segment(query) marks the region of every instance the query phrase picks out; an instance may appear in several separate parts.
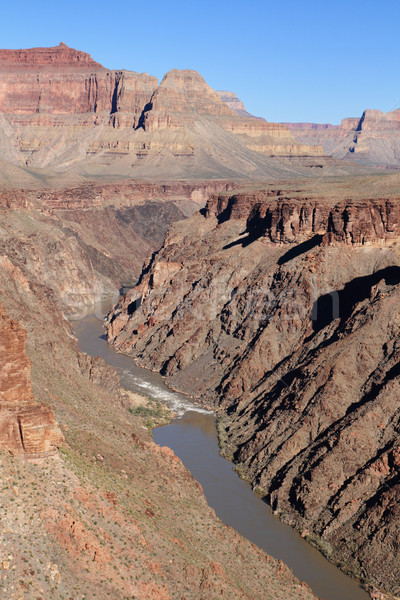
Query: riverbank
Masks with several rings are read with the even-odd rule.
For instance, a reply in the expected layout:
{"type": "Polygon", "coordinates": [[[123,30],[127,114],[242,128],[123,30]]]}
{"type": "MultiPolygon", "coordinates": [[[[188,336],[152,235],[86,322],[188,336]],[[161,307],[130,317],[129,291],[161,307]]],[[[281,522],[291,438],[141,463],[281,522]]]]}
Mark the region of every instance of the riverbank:
{"type": "Polygon", "coordinates": [[[158,444],[170,447],[202,486],[208,502],[223,522],[233,527],[241,534],[271,555],[289,565],[295,575],[309,585],[315,594],[327,600],[368,600],[369,596],[356,581],[345,575],[289,527],[280,522],[265,503],[252,492],[249,485],[237,476],[230,463],[220,456],[214,416],[206,411],[195,406],[182,394],[173,392],[166,387],[162,377],[155,373],[137,367],[131,358],[118,354],[107,345],[100,320],[91,315],[73,325],[82,350],[92,355],[99,355],[109,364],[117,368],[123,386],[135,392],[143,393],[158,400],[164,399],[169,407],[174,407],[179,416],[167,426],[155,428],[154,439],[158,444]]]}

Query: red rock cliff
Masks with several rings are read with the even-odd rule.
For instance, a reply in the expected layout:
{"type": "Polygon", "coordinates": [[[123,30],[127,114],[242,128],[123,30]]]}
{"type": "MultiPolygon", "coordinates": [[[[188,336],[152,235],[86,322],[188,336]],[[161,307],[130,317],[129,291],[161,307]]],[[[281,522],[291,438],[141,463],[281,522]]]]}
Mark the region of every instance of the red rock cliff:
{"type": "MultiPolygon", "coordinates": [[[[24,50],[0,50],[0,71],[1,75],[0,94],[0,112],[7,114],[10,122],[21,123],[30,123],[38,125],[64,124],[63,121],[51,119],[49,115],[69,115],[89,113],[102,114],[106,123],[110,114],[129,113],[129,127],[135,126],[144,106],[157,86],[157,78],[148,75],[125,71],[109,71],[100,64],[94,61],[89,54],[70,48],[63,43],[59,46],[51,48],[36,48],[24,50]],[[21,120],[21,115],[29,115],[28,120],[21,120]]],[[[66,122],[65,124],[85,124],[82,120],[78,123],[66,122]]],[[[114,119],[113,124],[119,125],[120,121],[114,119]]],[[[125,123],[127,116],[121,120],[125,123]]]]}
{"type": "Polygon", "coordinates": [[[16,49],[0,49],[0,68],[9,68],[11,62],[15,68],[36,68],[42,66],[54,66],[57,68],[65,66],[75,66],[101,69],[105,69],[99,63],[95,62],[89,54],[69,47],[65,43],[60,43],[59,46],[46,48],[16,49]]]}
{"type": "Polygon", "coordinates": [[[205,211],[207,217],[216,217],[221,221],[246,219],[248,232],[252,235],[264,236],[272,242],[291,243],[316,234],[323,235],[323,244],[345,243],[350,244],[368,244],[395,239],[399,236],[400,210],[398,198],[382,199],[375,199],[328,201],[323,198],[294,195],[280,190],[266,190],[257,192],[219,195],[211,197],[207,203],[205,211]]]}
{"type": "Polygon", "coordinates": [[[19,323],[8,316],[0,304],[0,449],[8,451],[12,454],[33,458],[43,457],[55,453],[63,441],[63,437],[50,408],[35,401],[32,394],[30,374],[30,363],[26,355],[26,333],[19,323]]]}
{"type": "Polygon", "coordinates": [[[117,173],[146,179],[163,178],[241,179],[249,175],[253,179],[292,177],[291,166],[275,157],[307,159],[299,162],[305,167],[326,164],[318,159],[316,163],[310,157],[322,156],[322,148],[297,143],[286,126],[238,114],[230,108],[196,71],[175,69],[166,74],[160,85],[156,77],[124,70],[109,70],[93,60],[90,55],[62,44],[58,47],[0,51],[0,119],[4,135],[0,141],[0,157],[13,164],[43,169],[68,168],[80,173],[115,174],[114,163],[118,164],[117,173]]]}

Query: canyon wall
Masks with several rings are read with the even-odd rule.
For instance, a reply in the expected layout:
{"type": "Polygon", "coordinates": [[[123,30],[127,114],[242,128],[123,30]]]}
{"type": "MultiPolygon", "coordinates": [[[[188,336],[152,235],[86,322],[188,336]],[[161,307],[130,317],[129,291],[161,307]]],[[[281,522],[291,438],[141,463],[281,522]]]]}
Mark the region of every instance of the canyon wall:
{"type": "MultiPolygon", "coordinates": [[[[32,186],[36,177],[52,182],[57,182],[56,173],[61,173],[66,183],[83,178],[122,176],[149,179],[234,179],[290,176],[290,166],[276,160],[276,155],[285,158],[306,158],[305,170],[315,165],[311,157],[322,157],[322,149],[297,143],[287,127],[235,113],[196,71],[174,69],[167,73],[159,85],[157,79],[145,73],[106,69],[85,53],[61,44],[57,47],[0,51],[0,124],[0,158],[21,169],[20,177],[30,177],[32,186]]],[[[7,182],[7,168],[0,169],[2,177],[7,182]]]]}
{"type": "Polygon", "coordinates": [[[89,126],[102,122],[107,123],[111,121],[114,126],[124,121],[125,126],[135,127],[143,108],[158,85],[157,78],[148,75],[125,71],[109,71],[86,54],[61,44],[53,48],[37,48],[26,50],[0,50],[0,70],[2,82],[0,88],[0,112],[6,115],[9,123],[17,125],[48,126],[89,126]],[[74,120],[74,115],[82,116],[74,120]]]}
{"type": "Polygon", "coordinates": [[[134,355],[141,365],[163,372],[172,387],[190,392],[206,405],[215,407],[219,414],[220,443],[225,455],[237,462],[237,469],[271,504],[275,511],[333,560],[368,584],[398,595],[397,529],[398,479],[398,362],[400,358],[397,342],[400,270],[399,198],[393,193],[384,194],[386,181],[391,189],[394,179],[379,178],[377,185],[353,186],[350,196],[348,181],[319,187],[267,188],[221,194],[210,199],[203,213],[170,228],[163,247],[148,263],[136,288],[130,291],[109,316],[108,338],[117,350],[134,355]]]}
{"type": "Polygon", "coordinates": [[[351,199],[336,202],[328,202],[322,198],[315,198],[298,195],[293,197],[280,190],[267,192],[214,196],[206,203],[205,214],[207,218],[216,217],[221,223],[225,220],[247,220],[246,228],[249,238],[264,237],[273,242],[282,243],[294,243],[307,239],[313,235],[321,235],[321,244],[341,243],[369,245],[379,241],[388,242],[392,239],[396,240],[399,236],[400,207],[398,198],[383,199],[375,198],[361,200],[351,199]]]}
{"type": "MultiPolygon", "coordinates": [[[[237,600],[294,597],[304,600],[315,599],[308,587],[297,580],[282,563],[271,558],[218,520],[208,505],[200,486],[170,449],[155,446],[148,429],[148,419],[130,411],[116,371],[100,360],[80,353],[72,328],[65,317],[66,309],[60,290],[101,289],[113,288],[127,273],[139,273],[138,252],[145,243],[152,254],[160,243],[168,220],[183,216],[171,199],[135,202],[130,191],[115,185],[101,191],[101,204],[90,186],[79,194],[76,189],[47,195],[49,191],[3,194],[1,208],[0,285],[0,448],[2,527],[0,533],[0,546],[5,550],[0,564],[3,593],[11,600],[16,600],[27,594],[37,598],[86,596],[125,600],[128,596],[147,600],[197,597],[199,589],[211,600],[224,596],[237,600]],[[64,436],[65,440],[58,454],[52,455],[64,436]],[[22,455],[36,460],[19,460],[22,455]]],[[[150,402],[146,407],[151,416],[158,407],[150,402]]]]}

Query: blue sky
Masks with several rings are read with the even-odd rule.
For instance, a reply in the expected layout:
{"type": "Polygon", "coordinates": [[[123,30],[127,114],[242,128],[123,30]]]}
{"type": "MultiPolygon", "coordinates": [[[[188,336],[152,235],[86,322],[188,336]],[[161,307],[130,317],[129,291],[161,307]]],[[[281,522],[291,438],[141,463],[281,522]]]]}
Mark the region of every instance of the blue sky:
{"type": "Polygon", "coordinates": [[[213,88],[236,91],[250,112],[273,121],[306,121],[338,123],[344,117],[359,116],[366,107],[386,111],[400,107],[399,64],[400,54],[400,5],[398,1],[340,0],[335,2],[282,0],[268,1],[205,0],[193,3],[174,0],[148,3],[122,0],[116,1],[71,0],[65,3],[20,0],[2,3],[0,46],[4,48],[22,48],[57,45],[61,41],[75,48],[89,52],[95,60],[110,68],[124,68],[141,72],[146,71],[161,78],[170,68],[191,68],[199,71],[213,88]]]}

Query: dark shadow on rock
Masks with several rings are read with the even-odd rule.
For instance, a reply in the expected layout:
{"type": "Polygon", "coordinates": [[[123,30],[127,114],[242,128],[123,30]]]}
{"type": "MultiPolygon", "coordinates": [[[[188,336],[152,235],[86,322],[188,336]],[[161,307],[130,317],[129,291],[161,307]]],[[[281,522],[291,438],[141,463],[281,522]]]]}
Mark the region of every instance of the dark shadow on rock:
{"type": "Polygon", "coordinates": [[[363,301],[369,297],[373,286],[384,280],[387,285],[398,285],[400,282],[400,266],[391,266],[370,275],[356,278],[347,283],[342,290],[335,290],[318,298],[313,306],[311,316],[314,332],[318,332],[328,325],[334,320],[339,318],[343,321],[349,317],[356,304],[363,301]]]}
{"type": "Polygon", "coordinates": [[[357,402],[352,404],[346,411],[346,415],[353,413],[357,409],[362,406],[373,401],[377,398],[380,393],[389,382],[400,377],[400,363],[397,363],[387,371],[381,381],[377,383],[373,383],[370,390],[357,402]]]}
{"type": "Polygon", "coordinates": [[[128,305],[127,310],[128,315],[130,316],[141,306],[142,302],[142,300],[140,296],[139,298],[138,298],[134,300],[128,305]]]}
{"type": "Polygon", "coordinates": [[[145,129],[145,117],[146,113],[152,110],[153,106],[152,102],[150,100],[150,102],[146,104],[139,118],[139,120],[136,130],[141,129],[139,128],[145,129]]]}
{"type": "Polygon", "coordinates": [[[299,256],[307,252],[320,245],[324,236],[317,234],[310,239],[294,247],[287,251],[284,255],[280,257],[278,261],[278,265],[282,265],[299,256]]]}
{"type": "Polygon", "coordinates": [[[227,249],[237,246],[246,247],[261,237],[262,233],[258,234],[250,233],[245,237],[234,241],[228,244],[223,247],[224,250],[227,249]]]}
{"type": "Polygon", "coordinates": [[[265,236],[269,230],[271,226],[271,220],[272,218],[270,213],[267,214],[264,218],[260,218],[257,214],[252,217],[248,219],[247,224],[246,231],[248,234],[245,238],[241,238],[230,243],[223,247],[223,249],[228,249],[235,246],[240,245],[243,247],[247,247],[248,246],[261,237],[265,236]]]}
{"type": "Polygon", "coordinates": [[[221,224],[230,220],[232,212],[232,203],[230,202],[226,208],[217,216],[218,224],[221,224]]]}

